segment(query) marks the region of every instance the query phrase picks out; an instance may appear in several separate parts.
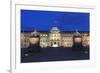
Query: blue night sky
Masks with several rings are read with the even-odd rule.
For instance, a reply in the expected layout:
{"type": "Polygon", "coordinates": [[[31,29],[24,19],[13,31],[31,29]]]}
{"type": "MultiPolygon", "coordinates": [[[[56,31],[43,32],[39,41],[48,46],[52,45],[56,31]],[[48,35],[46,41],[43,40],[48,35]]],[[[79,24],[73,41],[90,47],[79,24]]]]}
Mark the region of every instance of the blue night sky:
{"type": "Polygon", "coordinates": [[[44,11],[28,10],[21,10],[21,31],[33,31],[34,29],[38,31],[50,31],[51,28],[55,26],[57,27],[62,31],[75,31],[77,29],[79,31],[89,31],[89,23],[90,25],[89,20],[89,13],[85,13],[73,12],[64,12],[48,11],[44,11]]]}

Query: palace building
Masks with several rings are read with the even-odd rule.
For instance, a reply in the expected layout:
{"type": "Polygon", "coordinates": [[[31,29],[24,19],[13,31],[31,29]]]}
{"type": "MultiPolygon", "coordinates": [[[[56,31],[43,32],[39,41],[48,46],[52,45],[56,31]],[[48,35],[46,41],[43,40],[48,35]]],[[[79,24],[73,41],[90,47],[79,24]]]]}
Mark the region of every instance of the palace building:
{"type": "Polygon", "coordinates": [[[23,48],[26,46],[27,47],[31,45],[29,44],[34,45],[38,44],[38,46],[42,47],[40,48],[53,47],[69,47],[69,48],[74,46],[75,45],[80,44],[84,47],[89,47],[89,33],[87,32],[81,32],[79,33],[78,31],[74,32],[66,32],[68,31],[64,32],[62,32],[57,28],[59,27],[52,27],[50,31],[51,32],[45,32],[47,31],[43,32],[38,32],[35,30],[36,31],[25,33],[27,32],[22,33],[21,31],[21,48],[23,48]],[[26,39],[27,36],[27,41],[25,41],[26,39]],[[24,43],[24,47],[23,46],[24,43]]]}
{"type": "Polygon", "coordinates": [[[57,27],[53,27],[50,32],[49,35],[49,39],[48,37],[49,41],[49,46],[52,47],[60,47],[61,45],[61,35],[60,31],[57,27]]]}

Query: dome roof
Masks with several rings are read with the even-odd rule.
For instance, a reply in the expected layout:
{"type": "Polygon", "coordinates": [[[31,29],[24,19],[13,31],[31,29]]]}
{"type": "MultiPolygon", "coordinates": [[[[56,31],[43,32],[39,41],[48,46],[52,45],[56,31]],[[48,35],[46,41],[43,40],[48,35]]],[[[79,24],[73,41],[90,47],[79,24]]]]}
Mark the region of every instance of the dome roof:
{"type": "Polygon", "coordinates": [[[57,28],[59,27],[52,27],[51,32],[59,32],[61,31],[57,28]]]}
{"type": "Polygon", "coordinates": [[[35,29],[31,34],[31,36],[38,36],[39,35],[39,31],[38,33],[35,29]]]}
{"type": "Polygon", "coordinates": [[[73,34],[76,36],[81,36],[81,35],[78,31],[77,29],[76,32],[73,34]]]}

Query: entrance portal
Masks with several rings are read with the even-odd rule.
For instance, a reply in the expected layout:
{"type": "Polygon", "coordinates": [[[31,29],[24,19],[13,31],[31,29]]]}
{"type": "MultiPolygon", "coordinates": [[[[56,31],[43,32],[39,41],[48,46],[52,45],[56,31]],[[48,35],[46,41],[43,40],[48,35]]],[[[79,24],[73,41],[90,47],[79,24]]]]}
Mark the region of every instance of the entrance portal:
{"type": "Polygon", "coordinates": [[[59,47],[59,44],[56,42],[52,42],[52,47],[59,47]]]}

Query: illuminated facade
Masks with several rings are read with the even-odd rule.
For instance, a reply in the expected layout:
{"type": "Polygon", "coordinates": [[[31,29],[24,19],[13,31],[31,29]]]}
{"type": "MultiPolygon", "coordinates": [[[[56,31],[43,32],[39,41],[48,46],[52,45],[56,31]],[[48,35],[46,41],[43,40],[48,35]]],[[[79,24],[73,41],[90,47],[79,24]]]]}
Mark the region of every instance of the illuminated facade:
{"type": "Polygon", "coordinates": [[[87,33],[83,33],[82,36],[82,45],[85,47],[89,47],[89,43],[90,45],[89,41],[90,37],[89,39],[89,34],[87,33]]]}
{"type": "Polygon", "coordinates": [[[62,46],[65,47],[72,47],[73,45],[73,34],[71,33],[63,33],[62,36],[62,46]]]}
{"type": "Polygon", "coordinates": [[[41,33],[40,36],[40,46],[43,47],[48,47],[49,46],[49,42],[48,35],[47,33],[41,33]]]}
{"type": "Polygon", "coordinates": [[[24,34],[26,33],[21,33],[21,48],[25,48],[29,47],[29,37],[24,34]]]}
{"type": "Polygon", "coordinates": [[[83,32],[79,33],[78,31],[74,32],[62,32],[56,27],[52,27],[50,31],[51,32],[38,32],[35,30],[34,32],[24,33],[26,32],[22,33],[21,34],[21,48],[24,48],[30,46],[30,44],[33,45],[39,44],[37,45],[41,47],[41,48],[52,47],[73,47],[73,45],[78,44],[82,44],[82,46],[87,47],[89,47],[89,33],[88,32],[84,33],[86,32],[82,33],[83,32]]]}
{"type": "Polygon", "coordinates": [[[57,27],[53,27],[50,32],[49,35],[49,46],[52,47],[60,47],[61,45],[61,35],[60,31],[57,27]]]}
{"type": "Polygon", "coordinates": [[[80,34],[77,30],[73,35],[73,47],[75,47],[71,49],[74,50],[78,50],[76,51],[81,50],[79,51],[83,50],[82,47],[83,47],[82,44],[82,37],[81,32],[80,34]]]}
{"type": "Polygon", "coordinates": [[[34,45],[38,43],[39,43],[39,34],[36,30],[30,34],[29,40],[30,44],[34,45]]]}

